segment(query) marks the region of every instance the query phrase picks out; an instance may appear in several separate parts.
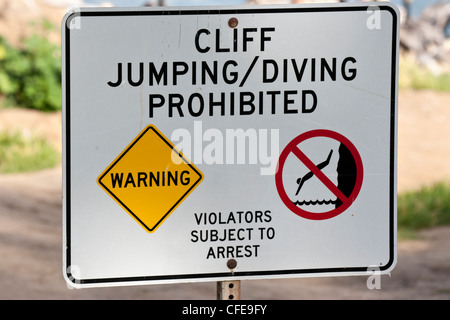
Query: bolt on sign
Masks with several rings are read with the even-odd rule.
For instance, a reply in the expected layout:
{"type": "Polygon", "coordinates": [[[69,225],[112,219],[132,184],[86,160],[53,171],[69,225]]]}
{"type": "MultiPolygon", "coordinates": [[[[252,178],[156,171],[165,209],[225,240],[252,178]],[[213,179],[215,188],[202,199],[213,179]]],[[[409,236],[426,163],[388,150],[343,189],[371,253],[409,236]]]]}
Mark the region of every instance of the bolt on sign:
{"type": "Polygon", "coordinates": [[[382,273],[391,272],[396,261],[397,84],[399,19],[396,7],[390,3],[362,4],[159,8],[92,8],[74,9],[67,13],[62,23],[63,69],[63,247],[64,277],[71,286],[82,287],[342,275],[370,275],[374,267],[382,273]]]}

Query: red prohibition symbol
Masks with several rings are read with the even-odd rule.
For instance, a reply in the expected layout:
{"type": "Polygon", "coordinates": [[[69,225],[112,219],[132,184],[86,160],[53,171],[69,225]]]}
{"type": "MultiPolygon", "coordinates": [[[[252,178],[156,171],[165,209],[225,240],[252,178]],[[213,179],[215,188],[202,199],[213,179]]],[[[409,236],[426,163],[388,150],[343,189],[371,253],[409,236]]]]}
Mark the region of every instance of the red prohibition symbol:
{"type": "MultiPolygon", "coordinates": [[[[276,187],[280,197],[284,204],[294,213],[304,218],[314,220],[323,220],[332,218],[340,214],[350,207],[358,195],[362,185],[363,177],[363,166],[361,158],[357,150],[350,140],[338,133],[330,130],[319,129],[306,132],[293,139],[285,148],[280,155],[275,179],[276,187]],[[336,197],[335,208],[325,212],[313,212],[305,210],[292,201],[285,189],[283,182],[283,171],[286,159],[291,153],[310,170],[309,176],[316,176],[336,197]],[[301,142],[316,137],[324,137],[336,140],[340,143],[340,150],[348,155],[347,167],[346,172],[341,179],[345,179],[345,187],[335,185],[321,170],[325,162],[317,165],[312,162],[303,152],[298,146],[301,142]]],[[[331,156],[330,152],[327,162],[331,156]]]]}

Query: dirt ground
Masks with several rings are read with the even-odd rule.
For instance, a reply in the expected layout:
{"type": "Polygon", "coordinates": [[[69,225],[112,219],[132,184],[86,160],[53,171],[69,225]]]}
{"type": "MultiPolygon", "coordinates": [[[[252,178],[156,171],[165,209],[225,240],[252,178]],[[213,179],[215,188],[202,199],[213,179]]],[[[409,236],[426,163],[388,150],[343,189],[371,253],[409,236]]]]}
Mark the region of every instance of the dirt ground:
{"type": "MultiPolygon", "coordinates": [[[[0,299],[197,299],[215,299],[215,283],[176,284],[85,289],[68,289],[62,276],[62,260],[61,167],[33,173],[0,175],[0,299]]],[[[450,227],[441,227],[421,232],[418,240],[400,240],[398,247],[398,263],[392,273],[381,277],[380,284],[381,288],[369,290],[366,284],[368,276],[241,281],[241,299],[450,299],[450,227]]],[[[404,91],[399,94],[399,108],[398,185],[400,192],[443,180],[450,181],[450,125],[450,93],[404,91]]],[[[60,149],[61,146],[61,113],[45,114],[31,110],[15,109],[2,109],[0,113],[0,130],[21,130],[25,133],[45,136],[60,149]]]]}

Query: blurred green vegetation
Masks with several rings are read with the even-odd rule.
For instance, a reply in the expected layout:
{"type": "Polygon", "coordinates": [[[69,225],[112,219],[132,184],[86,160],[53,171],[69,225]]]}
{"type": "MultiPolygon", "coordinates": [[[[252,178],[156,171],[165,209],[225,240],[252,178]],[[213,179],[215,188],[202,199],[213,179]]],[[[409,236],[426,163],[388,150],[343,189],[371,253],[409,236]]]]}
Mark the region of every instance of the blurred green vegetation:
{"type": "MultiPolygon", "coordinates": [[[[417,236],[417,231],[427,228],[450,224],[450,184],[442,182],[429,186],[425,186],[418,190],[405,192],[398,195],[398,234],[400,238],[413,238],[417,236]]],[[[450,73],[434,74],[430,71],[420,66],[410,57],[400,57],[399,74],[399,89],[428,90],[450,92],[450,73]]]]}
{"type": "MultiPolygon", "coordinates": [[[[43,111],[53,111],[61,109],[61,51],[60,46],[53,43],[48,40],[43,36],[35,34],[23,40],[23,45],[19,48],[11,46],[5,38],[0,35],[0,92],[3,107],[8,106],[31,108],[43,111]]],[[[49,30],[53,28],[51,24],[45,21],[40,25],[44,28],[49,30]]]]}
{"type": "Polygon", "coordinates": [[[0,132],[0,173],[27,172],[40,170],[53,167],[59,163],[60,159],[60,155],[45,139],[32,136],[30,137],[25,137],[19,133],[0,132]]]}
{"type": "Polygon", "coordinates": [[[397,201],[397,214],[399,235],[406,237],[410,237],[414,236],[416,231],[427,228],[450,224],[450,184],[441,182],[430,186],[423,187],[418,190],[405,192],[399,195],[397,201]]]}
{"type": "Polygon", "coordinates": [[[399,64],[399,89],[407,89],[420,90],[425,89],[439,91],[445,91],[450,92],[450,73],[446,72],[438,74],[434,74],[429,70],[425,68],[418,65],[413,58],[409,57],[401,56],[399,64]]]}

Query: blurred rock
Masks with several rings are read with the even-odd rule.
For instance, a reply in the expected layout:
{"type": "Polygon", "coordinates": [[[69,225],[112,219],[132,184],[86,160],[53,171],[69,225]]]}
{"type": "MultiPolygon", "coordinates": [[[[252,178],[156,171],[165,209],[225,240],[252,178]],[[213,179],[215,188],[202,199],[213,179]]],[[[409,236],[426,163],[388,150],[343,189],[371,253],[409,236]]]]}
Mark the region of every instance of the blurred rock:
{"type": "Polygon", "coordinates": [[[445,29],[450,22],[450,2],[433,4],[423,11],[422,15],[417,18],[407,17],[403,19],[400,31],[400,46],[402,51],[414,54],[418,63],[426,67],[435,74],[438,74],[450,70],[450,52],[448,44],[448,40],[445,35],[445,29]]]}

